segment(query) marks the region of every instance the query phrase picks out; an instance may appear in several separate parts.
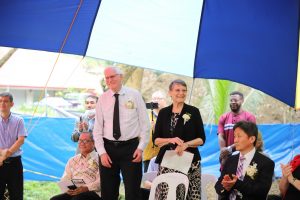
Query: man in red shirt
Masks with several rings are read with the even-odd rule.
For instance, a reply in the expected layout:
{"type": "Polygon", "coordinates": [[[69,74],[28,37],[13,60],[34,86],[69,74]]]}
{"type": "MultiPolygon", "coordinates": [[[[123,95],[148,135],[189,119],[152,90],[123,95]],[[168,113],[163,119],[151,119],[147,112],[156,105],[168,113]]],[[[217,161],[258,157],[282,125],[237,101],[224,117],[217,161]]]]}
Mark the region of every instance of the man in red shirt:
{"type": "Polygon", "coordinates": [[[233,91],[235,92],[230,93],[230,107],[231,111],[223,114],[220,118],[219,120],[218,127],[218,138],[220,149],[220,154],[221,170],[228,156],[234,151],[235,151],[234,142],[234,137],[233,128],[234,124],[240,121],[249,121],[255,123],[256,123],[256,119],[254,115],[249,112],[245,111],[242,109],[242,105],[244,101],[244,97],[242,93],[237,91],[233,91]]]}

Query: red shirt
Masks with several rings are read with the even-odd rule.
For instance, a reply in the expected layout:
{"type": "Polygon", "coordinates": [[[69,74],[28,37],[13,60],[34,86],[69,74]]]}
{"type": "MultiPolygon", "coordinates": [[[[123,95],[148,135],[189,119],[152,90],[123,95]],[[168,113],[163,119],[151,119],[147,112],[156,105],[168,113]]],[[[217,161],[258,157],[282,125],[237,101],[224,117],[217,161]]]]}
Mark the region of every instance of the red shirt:
{"type": "Polygon", "coordinates": [[[234,135],[233,128],[234,124],[238,122],[243,120],[246,121],[250,121],[254,123],[256,123],[256,119],[254,115],[248,112],[244,111],[243,111],[238,114],[232,113],[234,112],[229,112],[222,115],[219,120],[218,127],[218,134],[221,133],[225,134],[224,135],[224,138],[226,143],[226,147],[232,145],[234,142],[234,135]]]}

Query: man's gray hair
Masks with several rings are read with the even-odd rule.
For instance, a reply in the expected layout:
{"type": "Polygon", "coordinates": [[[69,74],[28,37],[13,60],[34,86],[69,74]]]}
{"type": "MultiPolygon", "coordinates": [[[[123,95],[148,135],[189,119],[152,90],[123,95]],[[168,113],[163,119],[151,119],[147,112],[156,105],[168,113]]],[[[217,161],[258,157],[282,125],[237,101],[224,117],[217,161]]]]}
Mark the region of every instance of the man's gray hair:
{"type": "Polygon", "coordinates": [[[112,69],[116,74],[123,75],[123,73],[121,69],[119,67],[115,66],[109,66],[104,70],[108,69],[112,69]]]}
{"type": "Polygon", "coordinates": [[[0,97],[8,97],[11,103],[12,101],[13,103],[13,95],[11,93],[7,92],[2,92],[1,94],[0,92],[0,97]]]}

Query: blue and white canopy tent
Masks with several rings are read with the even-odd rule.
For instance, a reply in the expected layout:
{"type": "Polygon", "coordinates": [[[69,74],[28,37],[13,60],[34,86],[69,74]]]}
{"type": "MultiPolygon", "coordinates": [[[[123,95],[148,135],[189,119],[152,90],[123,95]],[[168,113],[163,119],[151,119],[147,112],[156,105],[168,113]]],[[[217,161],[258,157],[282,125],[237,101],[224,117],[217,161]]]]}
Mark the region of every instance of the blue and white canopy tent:
{"type": "Polygon", "coordinates": [[[175,0],[76,0],[72,1],[64,0],[32,1],[6,0],[0,2],[0,46],[40,50],[73,54],[104,59],[135,66],[149,68],[199,78],[226,79],[245,84],[268,94],[295,108],[299,108],[300,104],[296,104],[296,97],[299,39],[299,0],[243,0],[191,0],[187,1],[175,0]]]}
{"type": "MultiPolygon", "coordinates": [[[[93,57],[136,66],[189,76],[195,78],[225,79],[245,84],[268,94],[296,109],[300,108],[299,87],[297,87],[299,43],[299,26],[300,4],[299,0],[242,0],[192,0],[186,1],[176,0],[57,0],[37,1],[3,0],[0,4],[0,46],[31,49],[93,57]]],[[[40,166],[55,169],[54,165],[47,164],[33,160],[27,155],[25,166],[32,168],[40,166]]],[[[65,160],[52,157],[47,157],[62,167],[65,160]]],[[[26,153],[40,148],[33,142],[31,148],[24,147],[26,153]]],[[[281,153],[287,153],[288,147],[278,145],[275,149],[281,148],[281,153]]],[[[282,154],[275,158],[282,162],[284,155],[282,154]]],[[[47,156],[51,152],[56,150],[50,149],[43,154],[47,156]]],[[[34,134],[32,141],[38,140],[39,136],[34,134]]],[[[207,144],[207,152],[214,149],[207,144]]],[[[294,138],[294,143],[299,144],[298,140],[294,138]]],[[[279,138],[271,138],[275,141],[279,138]]]]}

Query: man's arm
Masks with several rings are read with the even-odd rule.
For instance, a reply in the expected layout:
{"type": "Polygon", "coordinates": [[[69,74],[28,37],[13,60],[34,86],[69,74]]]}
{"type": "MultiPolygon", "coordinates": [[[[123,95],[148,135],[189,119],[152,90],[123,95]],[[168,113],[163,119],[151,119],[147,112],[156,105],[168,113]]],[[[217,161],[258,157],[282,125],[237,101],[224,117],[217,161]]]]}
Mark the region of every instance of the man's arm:
{"type": "Polygon", "coordinates": [[[103,119],[104,121],[103,114],[103,113],[101,105],[102,101],[101,96],[97,103],[96,110],[95,122],[93,131],[93,135],[95,143],[95,146],[99,155],[101,156],[102,154],[106,153],[106,151],[104,147],[103,137],[104,131],[104,127],[103,119]]]}
{"type": "Polygon", "coordinates": [[[223,114],[220,118],[218,124],[218,128],[217,132],[218,136],[218,139],[220,150],[225,147],[226,147],[226,143],[224,135],[224,131],[225,119],[226,117],[223,116],[226,114],[223,114]]]}
{"type": "Polygon", "coordinates": [[[229,176],[227,175],[229,174],[227,170],[228,168],[227,164],[229,163],[227,162],[226,162],[224,167],[222,171],[221,172],[220,178],[219,176],[217,183],[216,181],[215,187],[216,193],[223,197],[229,195],[230,193],[230,191],[228,191],[224,188],[222,183],[224,179],[225,176],[229,176]]]}
{"type": "Polygon", "coordinates": [[[140,128],[140,139],[138,147],[138,149],[144,150],[144,149],[147,145],[149,141],[150,126],[150,122],[145,103],[143,100],[141,95],[139,93],[136,99],[137,99],[137,107],[138,121],[140,128]]]}
{"type": "Polygon", "coordinates": [[[220,149],[224,148],[225,146],[226,148],[226,143],[224,137],[224,133],[218,133],[218,140],[220,149]]]}
{"type": "Polygon", "coordinates": [[[103,134],[104,136],[104,117],[103,115],[102,104],[106,103],[102,100],[105,97],[101,96],[97,103],[96,109],[95,122],[93,132],[94,142],[95,140],[95,146],[99,155],[101,160],[101,164],[106,167],[110,168],[112,162],[104,147],[103,134]]]}
{"type": "Polygon", "coordinates": [[[142,153],[144,149],[147,145],[149,141],[150,123],[146,108],[145,103],[142,98],[142,97],[138,92],[137,99],[137,107],[138,121],[140,128],[140,137],[139,144],[133,155],[133,162],[140,162],[142,159],[142,153]]]}
{"type": "Polygon", "coordinates": [[[5,155],[4,156],[5,159],[9,157],[15,152],[23,145],[25,140],[25,136],[18,136],[18,138],[14,144],[9,148],[7,150],[5,155]]]}

